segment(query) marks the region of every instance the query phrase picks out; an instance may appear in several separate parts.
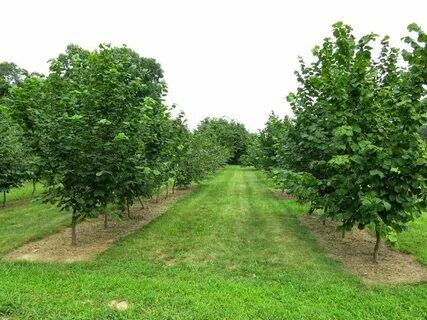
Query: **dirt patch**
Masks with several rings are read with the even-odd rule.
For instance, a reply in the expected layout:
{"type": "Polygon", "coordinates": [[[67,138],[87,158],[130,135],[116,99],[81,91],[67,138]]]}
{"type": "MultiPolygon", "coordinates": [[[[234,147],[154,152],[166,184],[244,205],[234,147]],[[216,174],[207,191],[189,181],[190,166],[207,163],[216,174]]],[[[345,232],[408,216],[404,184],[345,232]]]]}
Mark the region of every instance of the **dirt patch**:
{"type": "Polygon", "coordinates": [[[161,199],[158,204],[153,200],[147,201],[144,209],[139,205],[134,205],[131,209],[131,213],[132,219],[127,219],[116,221],[109,221],[107,230],[104,227],[104,218],[103,216],[80,223],[77,227],[77,246],[71,246],[71,229],[67,228],[60,232],[38,241],[27,244],[7,254],[2,258],[5,260],[22,260],[48,262],[63,262],[67,263],[90,260],[94,258],[97,254],[106,250],[116,241],[136,231],[153,220],[164,212],[174,203],[179,199],[190,193],[192,189],[180,190],[175,190],[175,194],[170,194],[167,199],[161,199]]]}
{"type": "Polygon", "coordinates": [[[371,284],[390,283],[388,284],[407,283],[414,283],[422,281],[427,281],[427,269],[422,266],[412,255],[396,252],[392,250],[385,244],[381,243],[378,260],[378,263],[374,263],[372,257],[375,240],[366,230],[360,230],[356,228],[346,234],[344,239],[341,233],[336,231],[337,223],[328,220],[324,226],[317,215],[301,215],[300,220],[309,227],[320,243],[329,255],[338,258],[342,263],[345,270],[353,274],[360,276],[365,283],[371,284]]]}
{"type": "Polygon", "coordinates": [[[227,267],[228,270],[236,270],[240,268],[240,264],[236,263],[230,263],[232,264],[228,264],[227,267]]]}
{"type": "Polygon", "coordinates": [[[113,300],[108,303],[108,307],[116,309],[120,311],[123,311],[128,309],[129,307],[129,303],[125,301],[121,301],[113,300]]]}
{"type": "Polygon", "coordinates": [[[5,209],[13,208],[16,207],[24,205],[30,202],[32,200],[26,199],[21,199],[23,200],[18,200],[6,202],[5,206],[4,208],[1,204],[0,208],[0,212],[5,209]]]}
{"type": "Polygon", "coordinates": [[[283,192],[279,190],[272,190],[273,193],[276,198],[280,200],[290,200],[294,199],[292,195],[288,194],[285,190],[285,192],[283,192]]]}

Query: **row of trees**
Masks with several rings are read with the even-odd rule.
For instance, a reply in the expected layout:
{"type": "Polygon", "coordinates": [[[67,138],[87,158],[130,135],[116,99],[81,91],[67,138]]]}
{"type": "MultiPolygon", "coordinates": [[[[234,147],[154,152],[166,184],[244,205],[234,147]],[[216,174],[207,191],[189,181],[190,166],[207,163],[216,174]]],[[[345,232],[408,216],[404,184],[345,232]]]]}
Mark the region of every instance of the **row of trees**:
{"type": "Polygon", "coordinates": [[[12,63],[2,62],[0,65],[0,133],[1,137],[0,150],[0,190],[3,194],[3,208],[6,203],[6,195],[10,188],[16,187],[20,185],[24,179],[28,178],[28,174],[27,170],[29,167],[23,142],[23,134],[22,130],[12,117],[11,110],[1,104],[9,95],[12,88],[21,84],[24,79],[29,75],[27,71],[19,68],[16,64],[12,63]]]}
{"type": "Polygon", "coordinates": [[[75,45],[69,45],[65,53],[50,61],[49,75],[30,74],[12,64],[5,64],[0,79],[2,106],[0,110],[0,131],[2,139],[0,147],[0,189],[6,195],[9,189],[18,186],[25,180],[42,181],[46,187],[46,199],[57,204],[61,209],[71,213],[72,227],[72,244],[76,244],[76,224],[80,219],[101,214],[108,215],[114,213],[108,208],[112,204],[130,216],[129,207],[142,197],[150,197],[158,193],[161,187],[173,179],[173,190],[176,186],[184,187],[211,174],[228,162],[233,163],[238,161],[241,150],[229,148],[221,133],[223,128],[238,127],[245,135],[246,131],[237,123],[223,119],[207,119],[193,132],[189,131],[183,114],[172,117],[170,108],[162,102],[167,89],[161,67],[155,60],[142,57],[129,48],[100,45],[96,51],[85,50],[75,45]]]}
{"type": "Polygon", "coordinates": [[[395,240],[395,233],[405,230],[408,223],[421,215],[427,204],[427,148],[420,131],[427,120],[427,101],[426,97],[427,73],[427,35],[414,23],[407,28],[414,36],[404,37],[404,49],[391,47],[387,36],[380,41],[378,58],[373,56],[378,43],[376,34],[368,34],[357,40],[352,33],[352,27],[337,22],[333,27],[333,37],[326,38],[321,46],[316,46],[313,50],[314,61],[308,65],[300,58],[300,69],[296,74],[299,85],[296,92],[289,94],[288,99],[295,117],[281,119],[273,114],[260,134],[251,141],[246,163],[269,171],[280,185],[299,199],[310,203],[310,213],[319,208],[323,218],[341,222],[340,230],[346,232],[356,226],[361,229],[373,224],[377,240],[374,250],[374,258],[376,262],[381,235],[386,235],[389,240],[395,240]]]}

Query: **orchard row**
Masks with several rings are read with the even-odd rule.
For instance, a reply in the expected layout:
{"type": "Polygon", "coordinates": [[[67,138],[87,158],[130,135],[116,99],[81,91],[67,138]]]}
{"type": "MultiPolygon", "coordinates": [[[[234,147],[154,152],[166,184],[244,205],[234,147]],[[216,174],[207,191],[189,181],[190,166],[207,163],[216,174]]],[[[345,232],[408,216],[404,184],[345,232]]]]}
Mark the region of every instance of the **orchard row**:
{"type": "Polygon", "coordinates": [[[125,46],[118,48],[102,44],[96,51],[87,51],[75,45],[69,45],[65,53],[50,61],[49,75],[31,74],[11,63],[0,63],[0,132],[1,136],[0,155],[0,189],[4,194],[4,201],[9,190],[28,180],[45,183],[45,200],[55,203],[63,210],[71,212],[72,230],[72,243],[76,244],[76,225],[79,220],[101,214],[112,214],[111,206],[115,206],[123,214],[129,213],[129,208],[137,199],[150,197],[159,192],[160,188],[173,180],[173,187],[185,187],[208,176],[227,163],[236,163],[246,148],[248,134],[243,125],[227,119],[204,119],[194,132],[189,131],[183,113],[174,118],[171,114],[172,109],[163,103],[163,99],[167,89],[161,67],[155,60],[142,57],[125,46]]]}
{"type": "Polygon", "coordinates": [[[427,122],[427,36],[415,23],[408,26],[411,35],[403,39],[403,49],[392,47],[387,36],[379,41],[377,34],[369,34],[358,39],[353,35],[351,27],[342,23],[336,23],[333,27],[333,36],[325,39],[322,45],[313,48],[313,61],[309,65],[300,58],[300,69],[296,74],[299,85],[296,92],[289,94],[288,99],[295,117],[281,119],[275,115],[271,115],[264,129],[251,140],[245,162],[267,171],[274,177],[281,188],[310,204],[310,213],[317,210],[323,219],[331,219],[339,222],[343,234],[356,226],[361,229],[372,225],[377,237],[373,256],[376,261],[381,235],[391,242],[396,241],[396,233],[406,229],[408,223],[420,216],[427,206],[427,152],[424,126],[427,122]]]}

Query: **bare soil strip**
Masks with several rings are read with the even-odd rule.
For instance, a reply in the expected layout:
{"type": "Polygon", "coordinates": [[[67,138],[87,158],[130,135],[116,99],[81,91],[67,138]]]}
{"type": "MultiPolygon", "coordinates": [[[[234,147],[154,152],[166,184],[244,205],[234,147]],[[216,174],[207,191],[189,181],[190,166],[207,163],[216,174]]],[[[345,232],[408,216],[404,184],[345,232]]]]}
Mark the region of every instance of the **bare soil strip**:
{"type": "Polygon", "coordinates": [[[0,208],[0,212],[5,209],[13,208],[24,205],[32,201],[30,200],[32,199],[20,199],[22,200],[17,200],[6,202],[5,206],[4,208],[1,204],[0,208]]]}
{"type": "Polygon", "coordinates": [[[356,228],[346,234],[344,239],[341,233],[336,231],[337,223],[328,220],[324,226],[317,215],[301,215],[300,220],[309,227],[326,252],[331,256],[339,259],[342,263],[344,270],[361,277],[364,282],[370,284],[375,284],[386,283],[390,284],[405,283],[414,283],[422,281],[427,281],[427,269],[422,266],[412,255],[397,252],[392,250],[387,246],[382,243],[380,247],[378,263],[374,263],[372,256],[375,240],[366,230],[359,230],[356,228]]]}
{"type": "Polygon", "coordinates": [[[272,190],[273,193],[276,198],[280,200],[293,200],[294,198],[293,196],[289,194],[285,191],[286,192],[283,192],[279,190],[272,190]]]}
{"type": "Polygon", "coordinates": [[[166,211],[172,204],[192,191],[192,189],[176,190],[174,194],[169,194],[168,198],[162,199],[157,203],[153,200],[147,201],[144,210],[139,204],[132,207],[131,212],[132,219],[127,219],[116,221],[109,221],[107,230],[104,227],[104,219],[102,216],[96,219],[92,219],[79,224],[77,227],[77,246],[71,246],[71,229],[67,228],[58,233],[38,241],[27,244],[7,254],[2,258],[5,260],[21,260],[47,262],[57,262],[68,263],[91,260],[98,254],[108,249],[117,240],[133,233],[166,211]]]}

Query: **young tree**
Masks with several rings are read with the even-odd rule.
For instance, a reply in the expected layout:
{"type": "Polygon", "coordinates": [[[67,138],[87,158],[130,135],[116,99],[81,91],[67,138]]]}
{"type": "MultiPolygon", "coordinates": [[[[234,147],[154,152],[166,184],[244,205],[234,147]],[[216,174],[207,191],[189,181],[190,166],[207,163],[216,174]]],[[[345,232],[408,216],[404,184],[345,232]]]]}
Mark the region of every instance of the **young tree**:
{"type": "Polygon", "coordinates": [[[265,155],[262,151],[260,137],[260,133],[250,133],[249,136],[248,140],[248,144],[246,154],[242,155],[240,159],[243,166],[252,166],[258,169],[263,169],[263,160],[265,155]]]}
{"type": "MultiPolygon", "coordinates": [[[[182,185],[184,174],[185,176],[186,172],[182,170],[186,167],[184,165],[189,148],[190,143],[191,135],[184,117],[184,113],[181,112],[176,118],[171,120],[171,139],[172,157],[171,162],[173,182],[172,189],[172,193],[174,193],[178,181],[180,181],[180,185],[182,185]]],[[[188,175],[190,179],[189,183],[183,183],[188,185],[195,178],[188,175]]]]}
{"type": "Polygon", "coordinates": [[[2,206],[4,207],[6,203],[6,195],[9,191],[12,188],[20,186],[25,175],[26,168],[24,147],[22,141],[22,133],[18,125],[13,122],[6,107],[0,105],[0,135],[1,139],[0,146],[0,190],[3,194],[3,199],[2,206]]]}
{"type": "Polygon", "coordinates": [[[273,112],[269,117],[264,129],[260,131],[259,140],[262,156],[260,159],[260,166],[268,172],[272,172],[275,169],[286,167],[286,162],[287,158],[284,149],[288,144],[287,138],[289,130],[292,125],[289,117],[280,118],[276,115],[273,112]]]}
{"type": "Polygon", "coordinates": [[[189,186],[193,181],[198,182],[212,174],[225,165],[230,158],[230,153],[229,149],[216,143],[209,132],[202,130],[190,134],[188,142],[184,147],[176,170],[176,185],[183,187],[189,186]]]}
{"type": "Polygon", "coordinates": [[[31,116],[31,122],[35,123],[35,134],[40,141],[40,155],[48,167],[44,174],[46,178],[48,198],[59,205],[63,209],[72,209],[72,244],[76,244],[76,225],[78,220],[99,212],[106,213],[107,204],[119,199],[127,204],[131,203],[135,194],[132,190],[132,186],[139,186],[140,175],[144,172],[141,161],[144,144],[143,140],[145,129],[144,125],[150,122],[154,102],[160,101],[165,88],[162,71],[159,65],[153,60],[140,57],[137,53],[126,47],[114,48],[108,45],[100,45],[98,50],[91,52],[71,44],[64,54],[51,61],[50,74],[44,79],[39,80],[37,89],[41,92],[37,97],[31,94],[35,80],[31,80],[19,95],[21,99],[17,112],[22,112],[24,121],[31,116]],[[34,98],[36,107],[31,108],[34,98]]]}
{"type": "Polygon", "coordinates": [[[215,142],[215,143],[228,149],[229,151],[230,157],[227,162],[230,164],[240,164],[240,157],[246,153],[248,143],[249,135],[244,125],[233,120],[229,120],[225,118],[205,118],[198,126],[196,130],[198,132],[204,132],[210,135],[215,142]]]}
{"type": "Polygon", "coordinates": [[[28,76],[28,72],[24,69],[18,67],[15,63],[9,62],[0,62],[0,98],[4,97],[8,95],[11,88],[18,85],[28,76]]]}
{"type": "Polygon", "coordinates": [[[290,164],[292,171],[300,173],[292,175],[304,188],[294,189],[311,201],[313,207],[323,209],[325,216],[342,222],[341,230],[349,230],[355,225],[362,229],[374,223],[377,239],[373,254],[376,262],[381,233],[384,229],[399,232],[405,229],[408,222],[420,216],[426,205],[427,185],[425,179],[427,172],[427,160],[426,145],[418,133],[422,124],[426,122],[425,83],[426,76],[425,53],[426,35],[415,25],[410,25],[410,31],[418,31],[418,39],[405,38],[412,47],[412,51],[405,51],[403,56],[410,66],[406,69],[399,67],[399,49],[390,47],[388,37],[382,39],[379,59],[372,59],[373,44],[378,36],[370,33],[357,41],[353,35],[351,27],[337,22],[333,27],[333,38],[326,38],[322,46],[313,49],[315,61],[308,66],[300,59],[301,69],[297,74],[299,85],[298,91],[287,96],[295,115],[295,124],[289,135],[291,146],[288,150],[290,156],[297,160],[290,164]]]}
{"type": "Polygon", "coordinates": [[[14,86],[10,91],[10,98],[8,102],[11,107],[12,115],[14,119],[22,128],[26,153],[26,157],[28,164],[26,179],[32,181],[33,185],[33,196],[35,192],[36,183],[42,179],[44,170],[49,170],[46,162],[41,159],[41,145],[43,132],[38,127],[39,124],[38,119],[42,116],[43,108],[40,104],[43,98],[45,82],[42,76],[33,74],[21,81],[19,86],[14,86]]]}

